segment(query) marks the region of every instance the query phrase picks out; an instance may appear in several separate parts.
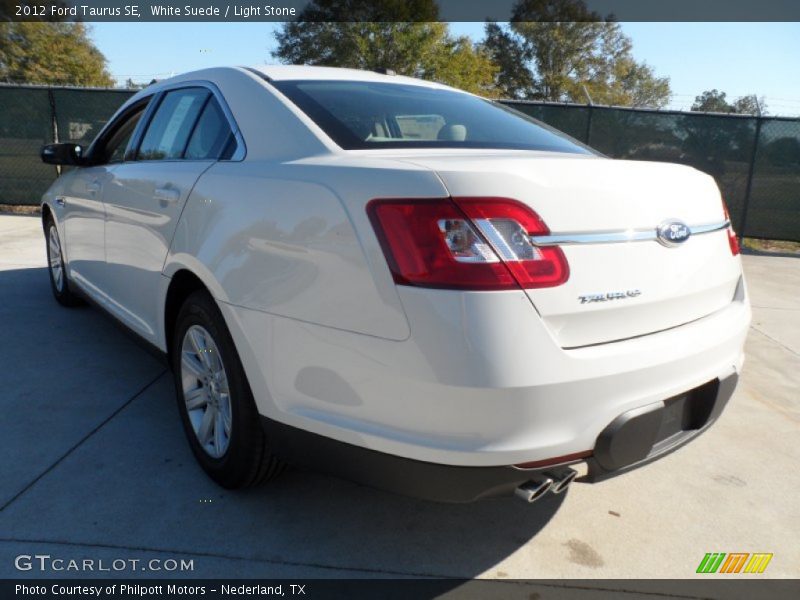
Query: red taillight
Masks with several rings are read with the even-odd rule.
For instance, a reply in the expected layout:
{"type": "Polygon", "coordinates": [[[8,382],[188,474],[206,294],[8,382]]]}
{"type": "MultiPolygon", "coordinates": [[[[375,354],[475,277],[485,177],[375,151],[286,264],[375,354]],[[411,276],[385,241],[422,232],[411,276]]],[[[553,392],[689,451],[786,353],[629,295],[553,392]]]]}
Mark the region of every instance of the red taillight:
{"type": "Polygon", "coordinates": [[[478,227],[510,270],[521,287],[526,288],[540,288],[557,286],[566,282],[569,276],[569,267],[562,250],[557,247],[536,247],[530,241],[530,236],[540,236],[550,234],[549,229],[539,215],[522,203],[508,199],[464,198],[453,198],[456,203],[478,227]]]}
{"type": "Polygon", "coordinates": [[[513,200],[476,198],[453,199],[375,200],[368,205],[367,210],[396,283],[406,285],[454,289],[497,290],[555,286],[567,281],[569,271],[565,257],[559,248],[537,248],[530,243],[529,236],[545,234],[549,231],[537,214],[524,205],[513,200]]]}
{"type": "MultiPolygon", "coordinates": [[[[740,247],[738,239],[733,229],[732,222],[727,229],[727,233],[728,239],[729,244],[732,255],[735,256],[740,253],[740,247]]],[[[728,209],[724,199],[722,201],[725,219],[730,222],[730,217],[728,209]]]]}
{"type": "Polygon", "coordinates": [[[732,255],[735,256],[740,253],[740,249],[739,242],[734,231],[730,226],[727,231],[729,244],[732,255]]]}

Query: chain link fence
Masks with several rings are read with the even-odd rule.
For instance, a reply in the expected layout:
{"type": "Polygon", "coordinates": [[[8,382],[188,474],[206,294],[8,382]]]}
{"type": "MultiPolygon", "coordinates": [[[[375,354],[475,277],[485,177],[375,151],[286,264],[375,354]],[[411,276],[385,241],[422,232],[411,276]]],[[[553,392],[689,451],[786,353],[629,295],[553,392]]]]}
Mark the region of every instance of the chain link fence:
{"type": "MultiPolygon", "coordinates": [[[[800,119],[664,111],[580,105],[505,101],[508,105],[548,124],[614,158],[675,162],[693,166],[715,177],[727,202],[737,231],[746,236],[779,240],[800,241],[800,119]]],[[[0,85],[0,204],[35,205],[56,176],[55,167],[40,163],[39,154],[42,145],[56,141],[88,144],[114,112],[133,92],[126,90],[87,89],[0,85]]]]}
{"type": "Polygon", "coordinates": [[[40,152],[43,145],[57,141],[88,145],[110,117],[133,92],[125,90],[67,88],[57,88],[0,84],[0,204],[31,205],[38,204],[42,195],[57,176],[56,167],[40,162],[40,152]]]}
{"type": "Polygon", "coordinates": [[[667,111],[531,102],[506,102],[509,106],[547,123],[613,158],[662,161],[686,164],[714,176],[728,205],[736,231],[747,237],[794,241],[800,241],[800,119],[667,111]]]}

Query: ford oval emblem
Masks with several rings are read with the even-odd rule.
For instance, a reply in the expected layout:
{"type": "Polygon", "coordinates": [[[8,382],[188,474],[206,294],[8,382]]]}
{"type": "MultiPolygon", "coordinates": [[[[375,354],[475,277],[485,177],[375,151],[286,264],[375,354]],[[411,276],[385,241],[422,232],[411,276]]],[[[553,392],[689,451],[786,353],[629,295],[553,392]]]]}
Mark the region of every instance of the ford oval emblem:
{"type": "Polygon", "coordinates": [[[656,232],[658,241],[663,245],[669,247],[674,247],[679,245],[688,240],[691,235],[691,231],[686,224],[679,220],[668,220],[659,225],[656,232]]]}

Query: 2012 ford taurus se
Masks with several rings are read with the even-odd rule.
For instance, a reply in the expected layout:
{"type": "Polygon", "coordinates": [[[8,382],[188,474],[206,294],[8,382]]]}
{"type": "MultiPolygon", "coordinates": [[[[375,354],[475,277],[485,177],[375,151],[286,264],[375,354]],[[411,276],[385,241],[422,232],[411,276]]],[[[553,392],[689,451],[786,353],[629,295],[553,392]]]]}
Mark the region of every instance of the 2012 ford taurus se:
{"type": "Polygon", "coordinates": [[[269,66],[257,68],[219,68],[193,72],[152,85],[129,99],[87,148],[61,143],[43,148],[44,162],[74,165],[45,193],[42,210],[53,294],[64,306],[89,298],[170,359],[180,412],[194,456],[211,478],[229,489],[248,486],[277,475],[285,463],[300,464],[406,494],[452,502],[513,493],[529,501],[567,489],[580,466],[583,481],[596,481],[648,463],[691,440],[716,420],[736,386],[750,315],[738,247],[720,192],[711,177],[685,166],[608,159],[561,134],[504,106],[437,84],[399,76],[330,68],[269,66]]]}

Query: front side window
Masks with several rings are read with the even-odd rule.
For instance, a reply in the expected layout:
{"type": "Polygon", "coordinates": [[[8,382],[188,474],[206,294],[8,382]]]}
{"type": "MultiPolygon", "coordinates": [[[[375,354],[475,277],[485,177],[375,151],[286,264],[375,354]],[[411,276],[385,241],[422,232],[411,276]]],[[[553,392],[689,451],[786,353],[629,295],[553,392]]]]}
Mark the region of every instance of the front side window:
{"type": "Polygon", "coordinates": [[[501,105],[461,92],[415,85],[350,81],[277,81],[272,84],[312,119],[343,149],[400,148],[483,148],[539,150],[584,154],[592,154],[590,150],[574,140],[528,117],[501,105]]]}
{"type": "Polygon", "coordinates": [[[110,126],[109,131],[102,133],[103,137],[99,140],[91,158],[93,164],[117,163],[125,160],[125,154],[138,123],[144,113],[150,98],[138,103],[120,117],[110,126]]]}
{"type": "Polygon", "coordinates": [[[106,155],[109,163],[123,162],[126,150],[136,126],[144,111],[144,106],[129,118],[111,138],[106,146],[106,155]]]}
{"type": "Polygon", "coordinates": [[[177,159],[182,157],[195,124],[210,95],[208,90],[201,88],[187,88],[173,91],[166,93],[151,120],[139,148],[137,160],[154,160],[177,159]]]}

